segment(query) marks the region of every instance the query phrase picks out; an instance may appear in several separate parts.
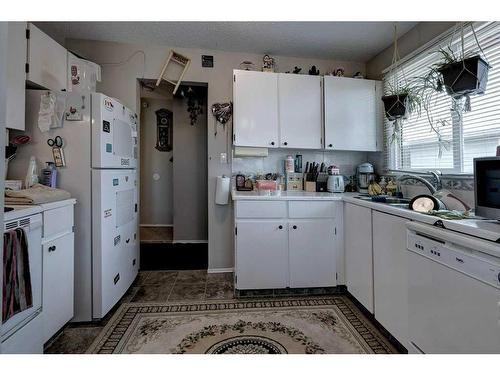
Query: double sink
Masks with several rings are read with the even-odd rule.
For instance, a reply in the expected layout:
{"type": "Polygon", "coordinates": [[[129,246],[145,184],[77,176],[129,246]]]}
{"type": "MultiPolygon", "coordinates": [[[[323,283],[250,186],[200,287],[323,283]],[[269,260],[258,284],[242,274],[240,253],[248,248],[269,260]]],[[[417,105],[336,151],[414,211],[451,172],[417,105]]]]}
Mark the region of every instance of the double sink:
{"type": "Polygon", "coordinates": [[[406,209],[410,209],[409,208],[410,199],[386,196],[368,196],[363,195],[359,196],[355,196],[354,198],[366,201],[375,202],[373,203],[378,203],[394,207],[406,209]]]}

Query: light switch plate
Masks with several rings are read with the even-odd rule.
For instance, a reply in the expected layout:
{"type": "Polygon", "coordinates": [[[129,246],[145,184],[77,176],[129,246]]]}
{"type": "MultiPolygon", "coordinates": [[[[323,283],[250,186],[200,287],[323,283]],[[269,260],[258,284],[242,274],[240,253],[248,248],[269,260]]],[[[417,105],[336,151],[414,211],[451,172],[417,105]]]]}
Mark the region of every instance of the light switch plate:
{"type": "Polygon", "coordinates": [[[223,164],[227,164],[227,153],[220,153],[220,163],[223,164]]]}

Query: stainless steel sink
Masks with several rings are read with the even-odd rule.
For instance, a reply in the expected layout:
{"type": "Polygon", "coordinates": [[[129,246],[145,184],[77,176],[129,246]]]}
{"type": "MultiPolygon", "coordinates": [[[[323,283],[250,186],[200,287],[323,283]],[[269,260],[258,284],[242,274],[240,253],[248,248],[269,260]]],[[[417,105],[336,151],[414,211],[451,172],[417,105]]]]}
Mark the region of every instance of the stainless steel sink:
{"type": "Polygon", "coordinates": [[[378,203],[393,206],[393,207],[404,208],[409,209],[409,205],[410,199],[405,198],[378,196],[357,196],[354,198],[366,201],[370,201],[374,203],[378,203]]]}

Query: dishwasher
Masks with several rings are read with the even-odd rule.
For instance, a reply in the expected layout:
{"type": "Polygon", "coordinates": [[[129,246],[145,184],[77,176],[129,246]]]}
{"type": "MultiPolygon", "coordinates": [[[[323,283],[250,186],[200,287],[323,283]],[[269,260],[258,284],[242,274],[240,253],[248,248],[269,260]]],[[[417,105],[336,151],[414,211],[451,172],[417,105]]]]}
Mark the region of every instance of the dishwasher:
{"type": "Polygon", "coordinates": [[[409,340],[408,347],[409,353],[451,354],[456,353],[500,353],[500,244],[425,224],[412,222],[407,225],[409,325],[409,340]]]}

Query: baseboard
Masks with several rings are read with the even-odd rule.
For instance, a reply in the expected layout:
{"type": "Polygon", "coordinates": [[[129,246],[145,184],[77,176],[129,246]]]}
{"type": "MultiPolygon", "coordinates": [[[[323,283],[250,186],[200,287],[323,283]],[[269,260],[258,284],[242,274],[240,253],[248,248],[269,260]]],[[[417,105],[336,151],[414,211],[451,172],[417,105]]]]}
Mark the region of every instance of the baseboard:
{"type": "Polygon", "coordinates": [[[175,225],[171,224],[141,224],[138,226],[143,227],[172,227],[175,225]]]}
{"type": "Polygon", "coordinates": [[[230,268],[212,268],[207,270],[207,273],[229,273],[234,272],[234,268],[232,267],[230,268]]]}
{"type": "Polygon", "coordinates": [[[171,242],[175,244],[190,244],[188,243],[195,244],[208,244],[208,240],[175,240],[171,242]]]}

